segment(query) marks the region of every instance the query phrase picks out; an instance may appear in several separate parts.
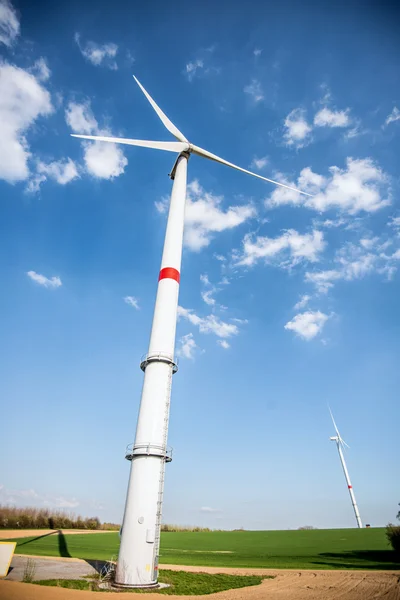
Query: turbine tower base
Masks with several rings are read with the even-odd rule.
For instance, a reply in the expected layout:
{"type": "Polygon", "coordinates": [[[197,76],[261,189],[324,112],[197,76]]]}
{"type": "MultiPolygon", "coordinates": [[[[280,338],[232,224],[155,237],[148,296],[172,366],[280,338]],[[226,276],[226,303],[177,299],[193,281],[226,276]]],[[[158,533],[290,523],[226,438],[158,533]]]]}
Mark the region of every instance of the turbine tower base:
{"type": "Polygon", "coordinates": [[[162,584],[157,581],[155,583],[145,584],[120,584],[115,582],[110,585],[109,587],[112,592],[112,589],[118,590],[125,589],[158,589],[164,587],[170,587],[166,584],[162,584]]]}

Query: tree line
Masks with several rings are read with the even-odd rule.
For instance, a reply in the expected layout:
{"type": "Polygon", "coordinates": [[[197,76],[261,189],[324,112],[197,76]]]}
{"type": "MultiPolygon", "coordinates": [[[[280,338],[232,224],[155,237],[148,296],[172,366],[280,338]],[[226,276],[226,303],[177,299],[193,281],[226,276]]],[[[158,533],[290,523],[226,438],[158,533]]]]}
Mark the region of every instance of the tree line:
{"type": "Polygon", "coordinates": [[[98,517],[83,517],[70,513],[43,508],[29,507],[18,508],[14,506],[0,505],[0,529],[71,529],[104,530],[118,530],[121,526],[111,523],[101,523],[98,517]]]}

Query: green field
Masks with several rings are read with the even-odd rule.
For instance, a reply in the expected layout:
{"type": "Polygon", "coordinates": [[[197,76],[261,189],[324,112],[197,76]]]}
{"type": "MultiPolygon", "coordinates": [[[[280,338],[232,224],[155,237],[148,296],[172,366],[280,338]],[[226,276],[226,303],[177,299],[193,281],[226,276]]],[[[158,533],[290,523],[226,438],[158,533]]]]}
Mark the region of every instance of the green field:
{"type": "MultiPolygon", "coordinates": [[[[251,531],[229,532],[164,532],[161,537],[160,564],[242,567],[329,569],[400,569],[398,558],[390,548],[383,528],[372,528],[368,529],[345,529],[298,531],[251,531]]],[[[16,539],[17,543],[16,553],[53,556],[67,556],[93,560],[107,560],[118,553],[119,538],[117,533],[82,534],[66,535],[58,533],[44,535],[39,533],[36,537],[16,539]]]]}

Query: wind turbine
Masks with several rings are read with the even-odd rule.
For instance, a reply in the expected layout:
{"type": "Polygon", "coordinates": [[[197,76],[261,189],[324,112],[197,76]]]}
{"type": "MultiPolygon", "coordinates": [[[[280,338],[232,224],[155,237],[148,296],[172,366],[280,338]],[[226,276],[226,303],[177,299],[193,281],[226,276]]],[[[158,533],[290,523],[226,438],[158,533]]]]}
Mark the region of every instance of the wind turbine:
{"type": "Polygon", "coordinates": [[[330,440],[336,442],[337,447],[341,463],[344,473],[348,489],[350,496],[356,519],[358,528],[362,528],[362,523],[350,478],[345,461],[343,452],[344,446],[349,447],[347,443],[341,437],[337,427],[332,413],[330,407],[329,410],[336,433],[336,436],[330,437],[330,440]]]}
{"type": "Polygon", "coordinates": [[[174,355],[177,310],[183,237],[188,158],[193,154],[215,161],[274,184],[306,195],[310,195],[237,166],[191,143],[168,118],[136,78],[136,82],[166,128],[179,141],[152,141],[88,135],[72,135],[74,137],[103,142],[118,143],[173,152],[178,154],[170,174],[173,184],[163,252],[148,353],[143,357],[140,366],[145,373],[136,432],[135,442],[125,457],[132,462],[126,500],[115,579],[116,585],[124,587],[153,587],[157,585],[160,535],[163,496],[165,463],[172,459],[167,451],[167,441],[172,375],[178,370],[174,355]]]}

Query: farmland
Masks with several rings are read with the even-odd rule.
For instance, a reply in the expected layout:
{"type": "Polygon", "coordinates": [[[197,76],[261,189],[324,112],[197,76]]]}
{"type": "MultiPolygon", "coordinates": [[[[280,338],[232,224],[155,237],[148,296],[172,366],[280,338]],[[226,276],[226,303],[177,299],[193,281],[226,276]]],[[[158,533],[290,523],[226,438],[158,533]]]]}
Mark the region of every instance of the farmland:
{"type": "MultiPolygon", "coordinates": [[[[389,548],[383,527],[368,529],[349,529],[294,531],[243,531],[221,532],[173,532],[163,533],[161,539],[160,563],[165,564],[225,567],[247,567],[313,569],[399,569],[400,565],[394,553],[389,548]]],[[[58,532],[41,534],[38,530],[36,536],[16,539],[17,543],[16,553],[43,556],[56,556],[73,557],[92,560],[107,560],[117,555],[119,542],[118,532],[66,535],[58,532]]]]}

